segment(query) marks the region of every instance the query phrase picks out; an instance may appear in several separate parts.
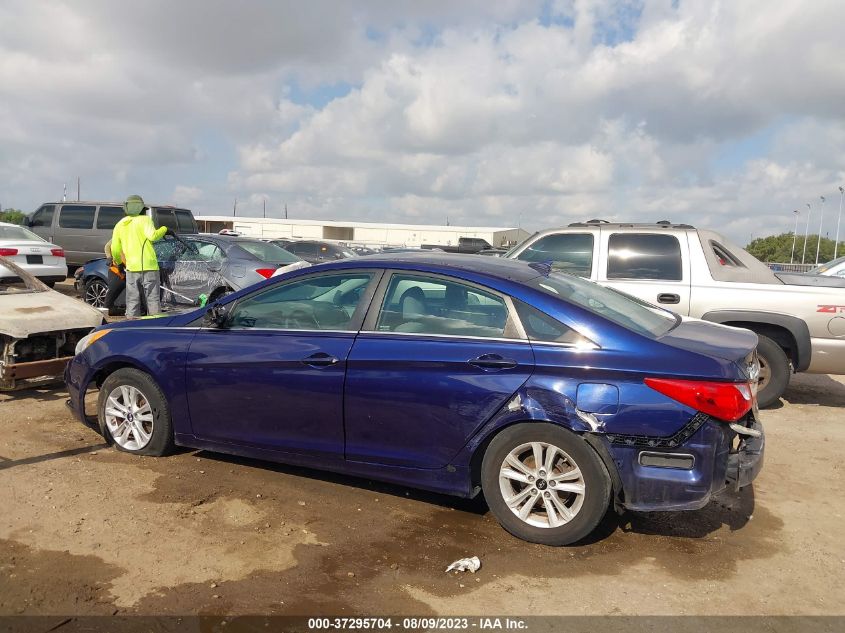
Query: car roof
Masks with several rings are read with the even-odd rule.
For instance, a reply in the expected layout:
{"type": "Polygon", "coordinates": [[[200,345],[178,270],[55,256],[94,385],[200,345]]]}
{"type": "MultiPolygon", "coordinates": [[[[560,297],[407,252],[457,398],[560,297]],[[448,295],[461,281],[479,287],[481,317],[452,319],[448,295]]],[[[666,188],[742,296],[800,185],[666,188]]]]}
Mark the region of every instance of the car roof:
{"type": "MultiPolygon", "coordinates": [[[[104,201],[82,200],[77,201],[67,200],[62,201],[51,201],[42,203],[39,207],[46,205],[97,205],[102,206],[106,205],[111,206],[123,207],[124,203],[123,201],[104,201]]],[[[191,210],[187,208],[171,205],[153,204],[145,202],[145,207],[160,209],[166,209],[191,210]]]]}
{"type": "Polygon", "coordinates": [[[478,255],[449,253],[440,251],[430,252],[420,251],[418,252],[383,253],[342,260],[328,264],[320,265],[335,268],[370,268],[374,267],[383,268],[406,268],[410,266],[420,266],[435,272],[462,271],[510,281],[522,282],[539,276],[542,272],[519,260],[486,257],[478,255]]]}

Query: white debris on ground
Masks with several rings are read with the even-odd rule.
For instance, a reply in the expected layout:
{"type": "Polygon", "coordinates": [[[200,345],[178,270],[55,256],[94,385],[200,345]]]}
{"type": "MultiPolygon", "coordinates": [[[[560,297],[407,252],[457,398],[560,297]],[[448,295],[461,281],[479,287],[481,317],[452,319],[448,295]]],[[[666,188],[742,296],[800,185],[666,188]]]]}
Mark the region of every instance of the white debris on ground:
{"type": "Polygon", "coordinates": [[[480,569],[481,565],[480,559],[476,556],[460,559],[454,562],[447,567],[446,572],[447,573],[451,571],[469,571],[473,574],[480,569]]]}

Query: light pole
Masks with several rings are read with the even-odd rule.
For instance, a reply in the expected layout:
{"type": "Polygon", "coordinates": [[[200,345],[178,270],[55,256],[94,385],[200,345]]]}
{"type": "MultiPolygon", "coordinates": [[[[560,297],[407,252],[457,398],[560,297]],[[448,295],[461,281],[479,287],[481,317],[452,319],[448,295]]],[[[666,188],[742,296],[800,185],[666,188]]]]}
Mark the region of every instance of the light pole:
{"type": "Polygon", "coordinates": [[[843,199],[845,199],[845,189],[843,186],[839,186],[840,196],[840,203],[839,214],[837,223],[836,238],[835,244],[834,259],[838,258],[837,257],[839,236],[839,232],[841,221],[842,212],[843,206],[843,199]]]}
{"type": "Polygon", "coordinates": [[[797,209],[792,211],[795,216],[795,225],[793,233],[793,242],[790,263],[791,265],[794,261],[794,255],[796,243],[797,234],[798,218],[800,213],[797,209]]]}
{"type": "Polygon", "coordinates": [[[825,197],[820,195],[821,203],[821,215],[819,228],[819,232],[817,244],[817,250],[815,264],[817,267],[818,265],[820,246],[820,243],[822,230],[824,211],[825,197]]]}
{"type": "Polygon", "coordinates": [[[811,213],[811,206],[808,202],[806,205],[808,209],[808,215],[806,224],[805,229],[805,237],[803,245],[802,256],[802,266],[805,262],[805,258],[806,248],[808,237],[808,232],[811,213]]]}

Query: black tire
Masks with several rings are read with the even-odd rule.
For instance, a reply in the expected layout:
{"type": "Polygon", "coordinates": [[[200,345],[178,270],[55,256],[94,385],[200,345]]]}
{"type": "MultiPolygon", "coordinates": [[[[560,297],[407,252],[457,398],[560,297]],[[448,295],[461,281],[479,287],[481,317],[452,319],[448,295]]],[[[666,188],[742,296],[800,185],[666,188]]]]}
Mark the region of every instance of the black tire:
{"type": "Polygon", "coordinates": [[[55,287],[56,283],[55,281],[44,281],[43,283],[49,288],[53,289],[55,287]]]}
{"type": "MultiPolygon", "coordinates": [[[[484,454],[481,471],[482,487],[489,508],[498,521],[508,532],[521,539],[531,542],[555,546],[569,545],[585,537],[595,529],[608,510],[611,496],[611,479],[604,464],[592,448],[578,435],[561,427],[547,423],[525,423],[508,427],[495,437],[484,454]],[[559,448],[580,469],[583,483],[583,497],[580,507],[569,521],[555,527],[544,527],[532,525],[519,517],[506,503],[500,482],[500,471],[508,455],[521,446],[533,442],[539,442],[559,448]]],[[[552,484],[544,479],[542,488],[538,477],[535,484],[527,485],[517,483],[512,485],[523,486],[522,492],[536,484],[537,495],[553,491],[552,484]]],[[[548,516],[547,510],[543,510],[538,514],[531,513],[528,518],[548,516]]]]}
{"type": "Polygon", "coordinates": [[[760,385],[757,397],[759,408],[766,408],[776,403],[785,391],[789,383],[791,370],[789,360],[785,352],[778,344],[768,337],[758,334],[758,342],[757,351],[762,371],[768,370],[768,379],[760,385]]]}
{"type": "Polygon", "coordinates": [[[108,291],[108,286],[105,281],[97,277],[92,277],[85,282],[83,290],[83,298],[84,302],[96,308],[105,308],[105,298],[108,291]]]}
{"type": "Polygon", "coordinates": [[[162,391],[152,378],[145,372],[131,368],[124,368],[116,371],[107,377],[100,388],[98,400],[98,417],[101,428],[105,430],[107,440],[119,450],[140,455],[162,456],[172,452],[175,446],[170,412],[168,403],[162,391]],[[106,420],[105,408],[108,397],[113,391],[122,386],[129,386],[139,390],[149,404],[152,411],[152,423],[151,436],[147,444],[139,449],[133,449],[122,446],[113,437],[106,420]]]}

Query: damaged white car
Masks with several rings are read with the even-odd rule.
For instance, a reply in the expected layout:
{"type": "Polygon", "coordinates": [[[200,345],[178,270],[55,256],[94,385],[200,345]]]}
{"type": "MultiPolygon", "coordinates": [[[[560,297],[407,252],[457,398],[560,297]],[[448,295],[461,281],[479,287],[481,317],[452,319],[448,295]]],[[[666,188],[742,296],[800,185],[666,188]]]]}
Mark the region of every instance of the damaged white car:
{"type": "Polygon", "coordinates": [[[36,278],[5,257],[0,256],[0,265],[17,275],[18,280],[0,284],[0,391],[14,390],[50,382],[62,377],[66,363],[72,358],[77,342],[94,328],[104,322],[102,313],[82,302],[52,290],[36,278]]]}

